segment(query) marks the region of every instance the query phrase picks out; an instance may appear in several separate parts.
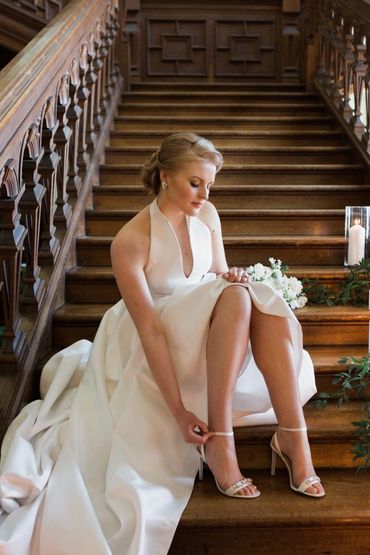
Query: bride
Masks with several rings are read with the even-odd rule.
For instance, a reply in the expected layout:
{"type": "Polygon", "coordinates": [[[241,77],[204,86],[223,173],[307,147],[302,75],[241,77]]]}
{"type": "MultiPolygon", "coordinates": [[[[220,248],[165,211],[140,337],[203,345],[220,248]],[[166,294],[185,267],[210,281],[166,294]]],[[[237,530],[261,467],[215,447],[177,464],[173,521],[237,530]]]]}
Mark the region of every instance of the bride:
{"type": "Polygon", "coordinates": [[[178,522],[190,496],[197,471],[206,461],[221,494],[248,501],[261,495],[256,484],[240,472],[235,450],[233,426],[279,423],[271,442],[273,472],[277,455],[286,464],[292,490],[318,499],[326,493],[313,469],[302,406],[315,392],[314,373],[308,354],[303,351],[300,325],[285,301],[266,284],[249,282],[242,268],[227,268],[219,217],[208,197],[223,160],[211,142],[192,133],[177,133],[167,137],[143,168],[143,181],[155,200],[122,228],[112,243],[111,254],[114,273],[122,299],[105,314],[93,343],[81,340],[52,357],[41,373],[41,399],[27,405],[11,425],[3,442],[0,470],[0,500],[4,516],[0,531],[0,555],[164,555],[168,551],[178,522]]]}

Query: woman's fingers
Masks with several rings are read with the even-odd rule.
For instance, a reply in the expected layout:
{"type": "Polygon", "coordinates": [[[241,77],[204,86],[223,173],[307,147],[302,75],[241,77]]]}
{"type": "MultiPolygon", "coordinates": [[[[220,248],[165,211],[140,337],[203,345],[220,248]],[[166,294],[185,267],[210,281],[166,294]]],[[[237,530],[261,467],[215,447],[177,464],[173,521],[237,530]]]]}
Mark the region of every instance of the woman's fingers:
{"type": "Polygon", "coordinates": [[[233,283],[234,282],[239,282],[246,283],[248,280],[248,276],[246,272],[245,272],[243,268],[233,267],[229,269],[229,271],[223,274],[222,277],[228,281],[233,283]]]}

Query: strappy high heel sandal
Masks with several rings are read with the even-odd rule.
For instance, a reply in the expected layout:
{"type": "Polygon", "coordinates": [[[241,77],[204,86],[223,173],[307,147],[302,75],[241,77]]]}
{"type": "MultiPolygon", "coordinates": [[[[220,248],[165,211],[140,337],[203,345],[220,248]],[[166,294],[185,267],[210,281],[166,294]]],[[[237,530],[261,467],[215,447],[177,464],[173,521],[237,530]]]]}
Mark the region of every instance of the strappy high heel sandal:
{"type": "MultiPolygon", "coordinates": [[[[288,456],[282,452],[278,441],[277,432],[275,432],[271,440],[270,444],[272,452],[271,467],[271,475],[275,476],[276,460],[276,456],[279,456],[286,466],[289,474],[290,484],[291,489],[294,491],[310,497],[320,498],[324,496],[326,492],[309,493],[307,489],[316,484],[321,483],[320,479],[317,475],[313,475],[305,479],[298,487],[294,484],[293,479],[292,465],[288,456]]],[[[287,428],[280,426],[279,427],[282,431],[297,432],[303,432],[307,431],[307,427],[297,428],[287,428]]]]}
{"type": "MultiPolygon", "coordinates": [[[[237,493],[245,487],[252,484],[252,480],[249,478],[244,478],[240,480],[225,490],[220,487],[215,477],[214,477],[216,485],[219,491],[224,495],[230,497],[244,499],[248,499],[255,498],[261,495],[257,489],[255,493],[248,495],[242,495],[237,493]]],[[[199,479],[203,481],[203,465],[207,463],[205,453],[204,445],[202,443],[197,450],[199,457],[199,479]]],[[[220,436],[233,436],[235,432],[213,432],[213,435],[220,436]]]]}

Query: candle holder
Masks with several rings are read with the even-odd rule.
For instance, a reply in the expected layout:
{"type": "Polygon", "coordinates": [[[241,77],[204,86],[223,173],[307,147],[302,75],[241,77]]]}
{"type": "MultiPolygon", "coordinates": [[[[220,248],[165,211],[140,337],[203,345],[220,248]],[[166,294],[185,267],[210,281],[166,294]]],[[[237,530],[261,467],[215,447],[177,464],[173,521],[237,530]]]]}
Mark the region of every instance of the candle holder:
{"type": "Polygon", "coordinates": [[[347,206],[345,209],[345,234],[346,244],[344,266],[352,266],[357,264],[364,258],[368,258],[370,221],[370,207],[358,206],[347,206]]]}

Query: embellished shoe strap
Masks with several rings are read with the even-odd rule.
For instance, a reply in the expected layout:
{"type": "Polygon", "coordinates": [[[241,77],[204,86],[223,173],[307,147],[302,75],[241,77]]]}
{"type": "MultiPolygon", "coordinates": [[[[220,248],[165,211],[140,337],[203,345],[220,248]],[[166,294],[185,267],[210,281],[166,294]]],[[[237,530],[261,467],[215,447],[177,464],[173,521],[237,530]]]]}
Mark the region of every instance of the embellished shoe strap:
{"type": "Polygon", "coordinates": [[[224,491],[224,494],[231,497],[233,496],[241,490],[252,483],[252,480],[249,478],[243,478],[243,479],[237,482],[224,491]]]}
{"type": "Polygon", "coordinates": [[[298,488],[298,491],[301,492],[306,492],[306,490],[310,487],[315,484],[321,483],[321,479],[316,475],[314,475],[307,478],[302,482],[298,488]]]}
{"type": "Polygon", "coordinates": [[[233,430],[232,432],[209,432],[213,435],[220,436],[233,436],[234,434],[233,430]]]}

